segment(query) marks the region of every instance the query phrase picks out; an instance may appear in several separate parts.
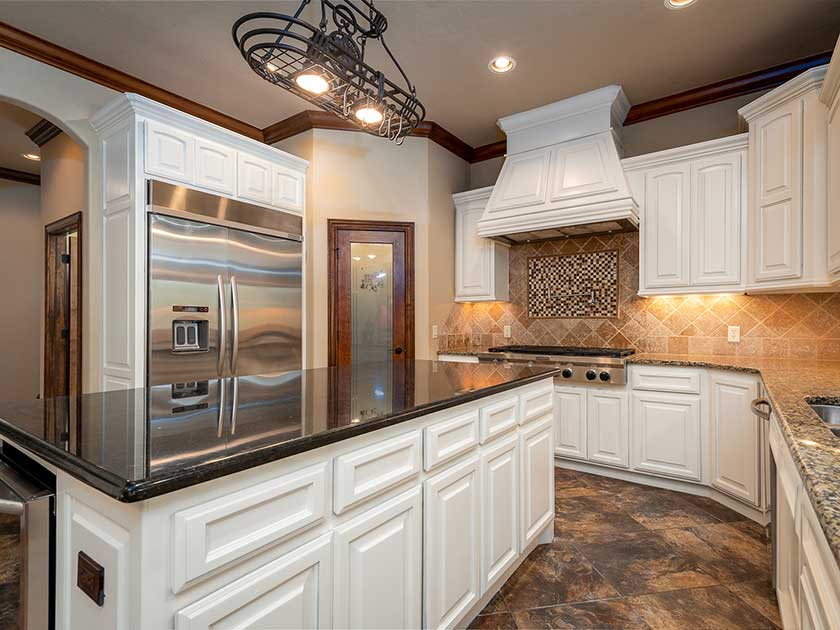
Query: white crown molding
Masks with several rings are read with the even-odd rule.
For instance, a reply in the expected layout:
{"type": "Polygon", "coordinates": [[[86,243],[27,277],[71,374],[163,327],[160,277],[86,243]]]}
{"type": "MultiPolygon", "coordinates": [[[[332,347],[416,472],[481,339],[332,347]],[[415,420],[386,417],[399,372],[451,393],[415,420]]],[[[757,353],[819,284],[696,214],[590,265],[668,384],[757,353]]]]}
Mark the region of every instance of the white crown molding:
{"type": "Polygon", "coordinates": [[[625,171],[632,171],[650,168],[685,160],[691,160],[721,153],[748,149],[748,133],[739,134],[688,145],[623,159],[621,163],[625,171]]]}
{"type": "Polygon", "coordinates": [[[820,93],[820,99],[829,109],[835,101],[840,90],[840,39],[839,37],[831,57],[832,61],[828,66],[820,93]]]}
{"type": "Polygon", "coordinates": [[[167,123],[206,139],[211,140],[265,159],[303,173],[308,170],[308,161],[271,146],[228,130],[222,127],[134,93],[125,93],[111,101],[89,119],[90,126],[100,134],[129,115],[134,115],[157,120],[167,123]]]}
{"type": "Polygon", "coordinates": [[[482,188],[453,194],[452,197],[457,208],[462,209],[483,209],[490,197],[494,187],[493,185],[482,188]]]}
{"type": "Polygon", "coordinates": [[[813,90],[818,90],[822,85],[829,66],[823,65],[808,70],[748,104],[738,110],[739,117],[748,123],[757,117],[805,94],[813,90]]]}

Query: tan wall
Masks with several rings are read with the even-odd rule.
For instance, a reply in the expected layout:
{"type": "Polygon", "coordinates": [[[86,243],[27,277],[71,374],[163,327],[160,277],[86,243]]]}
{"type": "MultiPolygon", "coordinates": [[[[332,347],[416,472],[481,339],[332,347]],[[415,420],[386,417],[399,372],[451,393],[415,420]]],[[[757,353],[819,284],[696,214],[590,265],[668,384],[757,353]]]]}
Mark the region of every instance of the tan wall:
{"type": "Polygon", "coordinates": [[[84,211],[87,205],[85,153],[82,147],[66,134],[62,133],[41,148],[41,207],[42,218],[45,225],[80,211],[84,211]]]}
{"type": "Polygon", "coordinates": [[[40,214],[40,187],[0,179],[0,286],[4,292],[0,312],[0,339],[2,347],[2,359],[0,363],[0,400],[32,400],[40,393],[40,330],[38,323],[42,307],[41,290],[43,281],[41,262],[44,250],[43,229],[40,214]]]}

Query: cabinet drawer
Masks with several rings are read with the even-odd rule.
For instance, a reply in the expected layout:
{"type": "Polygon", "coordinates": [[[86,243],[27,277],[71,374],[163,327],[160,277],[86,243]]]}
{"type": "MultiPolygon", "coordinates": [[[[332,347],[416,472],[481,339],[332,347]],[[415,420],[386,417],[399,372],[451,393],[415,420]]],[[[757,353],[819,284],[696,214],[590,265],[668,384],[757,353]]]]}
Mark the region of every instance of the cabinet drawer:
{"type": "Polygon", "coordinates": [[[336,457],[334,467],[334,512],[338,514],[419,474],[421,467],[422,436],[418,430],[336,457]]]}
{"type": "Polygon", "coordinates": [[[325,517],[327,501],[327,474],[328,464],[324,462],[298,471],[178,512],[173,515],[172,590],[177,593],[188,583],[218,568],[239,560],[254,551],[289,538],[316,524],[325,517]]]}
{"type": "Polygon", "coordinates": [[[553,414],[553,398],[554,386],[552,381],[541,383],[535,387],[522,393],[520,397],[520,424],[524,424],[533,420],[542,418],[548,414],[553,414]]]}
{"type": "Polygon", "coordinates": [[[478,429],[479,411],[476,410],[442,421],[430,426],[425,429],[425,455],[424,466],[427,471],[442,463],[477,447],[479,443],[478,429]]]}
{"type": "Polygon", "coordinates": [[[519,421],[519,400],[517,396],[512,396],[488,405],[482,408],[480,412],[480,440],[482,444],[504,433],[517,426],[519,421]]]}
{"type": "Polygon", "coordinates": [[[700,371],[692,368],[653,366],[641,366],[633,365],[631,371],[631,378],[632,388],[665,392],[700,394],[701,390],[701,376],[700,371]]]}

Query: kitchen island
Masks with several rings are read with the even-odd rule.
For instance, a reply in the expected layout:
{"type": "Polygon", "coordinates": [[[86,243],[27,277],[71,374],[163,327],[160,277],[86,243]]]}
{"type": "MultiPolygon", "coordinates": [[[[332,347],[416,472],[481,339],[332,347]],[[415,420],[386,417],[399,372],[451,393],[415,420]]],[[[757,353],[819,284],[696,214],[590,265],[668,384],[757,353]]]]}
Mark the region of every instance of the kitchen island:
{"type": "Polygon", "coordinates": [[[57,474],[56,539],[57,628],[361,627],[450,627],[473,617],[534,546],[553,537],[553,369],[407,361],[178,384],[86,395],[79,399],[0,404],[0,435],[57,474]],[[102,569],[102,589],[90,595],[77,586],[80,563],[89,571],[102,569]]]}

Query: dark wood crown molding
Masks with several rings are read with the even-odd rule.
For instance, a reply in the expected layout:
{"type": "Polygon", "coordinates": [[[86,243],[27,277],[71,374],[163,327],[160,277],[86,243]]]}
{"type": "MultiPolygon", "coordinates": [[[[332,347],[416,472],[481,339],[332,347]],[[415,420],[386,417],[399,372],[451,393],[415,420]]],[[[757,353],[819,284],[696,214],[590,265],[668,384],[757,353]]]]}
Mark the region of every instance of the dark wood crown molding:
{"type": "Polygon", "coordinates": [[[504,156],[506,152],[506,140],[501,140],[488,144],[479,146],[474,148],[471,163],[475,163],[492,159],[499,157],[504,156]]]}
{"type": "Polygon", "coordinates": [[[149,98],[249,137],[262,141],[263,137],[261,129],[147,82],[16,28],[4,22],[0,22],[0,46],[120,92],[133,92],[149,98]]]}
{"type": "Polygon", "coordinates": [[[37,146],[41,147],[62,133],[61,129],[46,119],[42,119],[25,132],[25,135],[31,139],[37,146]]]}
{"type": "Polygon", "coordinates": [[[40,175],[8,168],[0,167],[0,178],[17,182],[40,186],[41,180],[40,175]]]}

